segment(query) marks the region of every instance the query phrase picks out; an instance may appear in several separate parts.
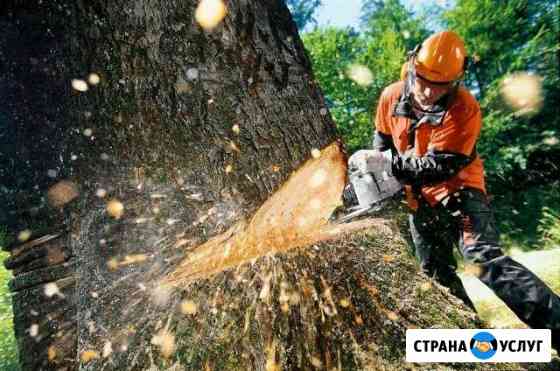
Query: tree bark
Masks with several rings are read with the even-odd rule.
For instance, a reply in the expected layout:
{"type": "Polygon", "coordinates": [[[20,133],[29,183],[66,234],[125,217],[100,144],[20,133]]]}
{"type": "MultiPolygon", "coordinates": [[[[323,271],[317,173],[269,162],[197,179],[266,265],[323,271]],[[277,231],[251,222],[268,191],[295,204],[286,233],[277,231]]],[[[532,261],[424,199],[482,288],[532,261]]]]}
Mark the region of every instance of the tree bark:
{"type": "MultiPolygon", "coordinates": [[[[165,282],[203,244],[242,230],[248,233],[260,208],[317,149],[333,151],[333,169],[344,170],[344,156],[297,31],[283,1],[228,0],[226,18],[212,31],[204,31],[194,19],[196,0],[77,1],[8,1],[1,9],[0,100],[5,104],[1,140],[5,150],[1,159],[3,221],[12,236],[11,256],[5,265],[16,273],[10,287],[14,294],[15,329],[23,370],[128,369],[275,369],[402,367],[404,330],[408,327],[433,325],[454,313],[448,326],[474,327],[477,323],[440,289],[420,291],[426,280],[407,257],[396,227],[381,220],[360,226],[378,233],[342,238],[321,238],[306,248],[284,251],[277,246],[259,245],[263,253],[173,288],[165,282]],[[383,241],[394,247],[385,255],[383,241]],[[265,256],[267,251],[282,251],[265,256]]],[[[304,189],[291,195],[296,200],[306,194],[304,189]]],[[[329,181],[340,183],[336,170],[329,181]]]]}
{"type": "Polygon", "coordinates": [[[194,20],[195,1],[121,1],[117,2],[9,1],[2,9],[1,101],[6,103],[2,131],[2,181],[3,221],[12,236],[11,259],[5,264],[17,274],[10,286],[14,293],[15,328],[24,369],[40,369],[50,364],[71,369],[77,365],[76,345],[89,313],[80,309],[91,304],[83,296],[117,278],[92,270],[113,257],[125,256],[153,242],[156,232],[148,240],[120,243],[113,235],[101,243],[88,234],[91,230],[120,229],[125,235],[130,227],[104,219],[107,199],[118,198],[125,206],[127,217],[137,208],[139,215],[154,216],[150,210],[159,200],[148,196],[157,190],[174,199],[173,210],[162,210],[157,219],[178,219],[191,244],[205,240],[253,212],[307,158],[312,148],[321,148],[335,140],[335,128],[329,115],[319,113],[325,104],[311,73],[309,62],[287,8],[282,2],[229,1],[227,18],[213,32],[204,31],[194,20]],[[50,200],[47,192],[64,179],[79,191],[79,196],[62,206],[50,200]],[[90,73],[98,74],[102,81],[83,92],[72,89],[72,79],[87,80],[90,73]],[[193,223],[217,206],[220,211],[194,227],[193,223]],[[32,233],[28,241],[18,241],[22,231],[32,233]],[[96,196],[101,188],[108,193],[104,200],[96,196]]]}

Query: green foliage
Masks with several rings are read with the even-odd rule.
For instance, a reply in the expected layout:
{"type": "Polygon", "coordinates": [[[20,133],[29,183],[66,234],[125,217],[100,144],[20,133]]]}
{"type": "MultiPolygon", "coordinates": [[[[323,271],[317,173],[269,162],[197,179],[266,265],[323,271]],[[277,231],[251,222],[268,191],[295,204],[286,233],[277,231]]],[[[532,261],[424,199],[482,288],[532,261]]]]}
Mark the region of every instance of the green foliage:
{"type": "Polygon", "coordinates": [[[319,29],[304,35],[303,40],[312,61],[315,75],[326,96],[330,111],[337,125],[339,131],[351,151],[361,148],[367,147],[372,135],[372,131],[369,116],[371,102],[380,91],[379,85],[363,87],[350,80],[347,75],[348,68],[353,64],[360,62],[367,50],[367,44],[365,39],[350,28],[340,29],[331,27],[324,29],[319,29]]]}
{"type": "Polygon", "coordinates": [[[364,0],[362,3],[362,12],[361,19],[365,32],[371,37],[374,44],[377,39],[382,39],[385,32],[390,31],[399,37],[406,50],[410,50],[427,37],[430,33],[425,26],[427,19],[423,16],[415,16],[403,6],[400,0],[364,0]]]}
{"type": "Polygon", "coordinates": [[[292,16],[298,27],[300,31],[305,29],[308,24],[316,24],[316,21],[314,17],[314,14],[319,6],[321,5],[321,0],[286,0],[286,3],[292,14],[292,16]]]}
{"type": "Polygon", "coordinates": [[[448,27],[462,35],[466,42],[469,53],[478,56],[481,60],[475,65],[466,81],[467,85],[479,93],[484,116],[484,123],[482,137],[478,148],[486,162],[486,167],[489,177],[498,176],[508,179],[517,171],[526,169],[528,159],[533,152],[547,146],[550,138],[554,138],[560,131],[557,103],[560,97],[557,87],[560,82],[560,77],[557,54],[560,49],[560,44],[557,38],[559,26],[559,13],[549,1],[535,0],[537,1],[519,0],[503,2],[472,0],[459,0],[454,8],[444,13],[444,21],[448,27]],[[543,106],[537,113],[530,115],[519,115],[503,101],[501,90],[503,81],[509,74],[521,71],[529,72],[542,78],[543,106]]]}
{"type": "Polygon", "coordinates": [[[541,234],[541,238],[546,248],[547,247],[560,247],[560,212],[549,207],[545,206],[542,210],[542,217],[539,221],[539,226],[538,224],[537,231],[541,234]]]}
{"type": "MultiPolygon", "coordinates": [[[[0,252],[0,370],[14,371],[19,370],[17,347],[13,330],[13,318],[11,300],[11,296],[8,287],[8,282],[11,278],[11,273],[4,268],[3,263],[8,256],[6,252],[0,252]]],[[[7,243],[6,238],[6,231],[5,227],[0,226],[0,250],[7,243]]]]}
{"type": "Polygon", "coordinates": [[[542,185],[515,192],[511,191],[505,191],[495,194],[492,204],[501,234],[502,245],[506,249],[512,248],[522,250],[539,249],[557,247],[560,243],[555,237],[560,227],[554,217],[560,210],[560,192],[556,186],[542,185]]]}
{"type": "Polygon", "coordinates": [[[0,250],[2,250],[12,242],[9,235],[6,227],[2,225],[0,225],[0,250]]]}
{"type": "Polygon", "coordinates": [[[454,7],[444,8],[432,4],[424,7],[423,14],[413,14],[398,0],[363,0],[362,5],[361,27],[359,32],[352,29],[323,28],[304,34],[303,39],[313,63],[314,73],[322,88],[339,131],[350,152],[370,146],[374,124],[372,118],[375,112],[378,97],[384,87],[398,79],[400,68],[405,59],[405,53],[428,36],[432,29],[452,29],[464,37],[469,55],[476,55],[479,60],[469,71],[465,79],[465,85],[474,92],[481,104],[484,120],[482,133],[477,148],[484,160],[489,191],[495,197],[494,204],[505,247],[531,248],[549,246],[556,238],[558,228],[554,218],[560,211],[560,198],[554,190],[560,179],[544,178],[545,182],[523,185],[519,180],[541,170],[535,167],[535,159],[560,151],[560,114],[557,103],[560,99],[560,73],[558,64],[560,20],[560,13],[549,0],[517,0],[498,2],[491,0],[457,0],[454,7]],[[509,74],[524,71],[542,77],[542,108],[530,114],[519,114],[506,103],[502,96],[502,82],[509,74]],[[367,87],[358,86],[348,78],[346,71],[351,64],[360,64],[369,68],[373,75],[373,83],[367,87]]]}
{"type": "Polygon", "coordinates": [[[406,52],[422,39],[428,33],[421,25],[421,21],[414,19],[399,1],[390,0],[386,2],[376,2],[377,7],[370,7],[367,14],[362,17],[363,32],[359,33],[351,28],[342,29],[330,27],[313,31],[303,35],[303,40],[313,63],[314,72],[328,100],[331,113],[350,152],[371,146],[374,123],[372,118],[375,113],[378,98],[384,87],[399,79],[400,69],[405,60],[406,52]],[[366,67],[373,73],[373,82],[368,87],[361,86],[350,79],[347,72],[349,67],[355,63],[366,67]]]}
{"type": "MultiPolygon", "coordinates": [[[[7,283],[10,278],[8,273],[4,268],[0,268],[0,370],[19,370],[17,347],[13,329],[13,319],[11,301],[10,295],[7,288],[7,283]]],[[[4,261],[5,255],[3,252],[0,256],[0,261],[4,261]]]]}

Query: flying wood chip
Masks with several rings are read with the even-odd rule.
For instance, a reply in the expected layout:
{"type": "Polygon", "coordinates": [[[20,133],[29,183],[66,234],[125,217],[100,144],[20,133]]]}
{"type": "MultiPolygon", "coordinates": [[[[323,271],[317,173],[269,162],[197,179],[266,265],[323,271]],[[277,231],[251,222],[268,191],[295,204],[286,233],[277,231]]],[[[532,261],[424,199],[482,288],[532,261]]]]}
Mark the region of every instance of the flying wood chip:
{"type": "Polygon", "coordinates": [[[99,353],[93,350],[89,350],[82,352],[82,353],[80,357],[83,363],[87,363],[95,359],[99,358],[99,353]]]}
{"type": "Polygon", "coordinates": [[[542,78],[538,76],[527,73],[517,73],[506,77],[503,81],[501,87],[501,93],[505,100],[512,108],[516,110],[518,115],[530,114],[538,112],[542,106],[543,101],[542,84],[542,78]]]}
{"type": "Polygon", "coordinates": [[[195,12],[195,20],[199,23],[201,27],[207,30],[211,30],[214,28],[223,20],[227,13],[227,9],[225,5],[222,0],[201,0],[195,12]]]}
{"type": "Polygon", "coordinates": [[[71,81],[71,85],[73,89],[80,92],[84,92],[88,90],[88,86],[86,82],[84,80],[80,79],[74,79],[72,80],[71,81]]]}
{"type": "Polygon", "coordinates": [[[346,178],[346,159],[337,142],[321,150],[320,158],[311,158],[288,179],[257,211],[250,220],[239,223],[220,235],[193,249],[165,281],[174,285],[180,285],[198,277],[210,275],[274,251],[284,251],[297,247],[306,246],[316,241],[324,240],[333,236],[329,232],[334,227],[328,224],[328,219],[334,210],[339,205],[346,178]],[[228,254],[224,254],[225,245],[229,245],[228,254]],[[303,217],[306,223],[300,223],[303,217]]]}
{"type": "Polygon", "coordinates": [[[197,304],[190,300],[184,300],[181,304],[181,312],[186,315],[194,315],[197,313],[198,307],[197,309],[197,304]]]}
{"type": "Polygon", "coordinates": [[[108,214],[112,217],[116,219],[118,219],[123,215],[124,209],[124,205],[119,201],[115,199],[108,202],[107,205],[106,209],[108,214]]]}
{"type": "Polygon", "coordinates": [[[174,334],[171,333],[165,329],[163,329],[157,334],[152,338],[151,343],[159,347],[161,354],[166,358],[170,358],[174,354],[176,347],[174,334]]]}
{"type": "Polygon", "coordinates": [[[57,352],[55,347],[53,346],[49,346],[47,350],[47,352],[48,360],[51,362],[56,358],[57,352]]]}
{"type": "Polygon", "coordinates": [[[72,181],[63,180],[50,187],[47,193],[47,197],[50,205],[57,208],[62,207],[79,196],[78,188],[72,181]]]}
{"type": "Polygon", "coordinates": [[[373,75],[370,69],[363,65],[358,64],[354,64],[348,67],[347,73],[348,77],[352,80],[357,84],[364,87],[371,85],[373,82],[373,75]]]}
{"type": "Polygon", "coordinates": [[[26,242],[31,237],[32,233],[30,230],[26,229],[27,230],[20,231],[18,234],[17,238],[19,242],[26,242]]]}
{"type": "Polygon", "coordinates": [[[101,79],[99,75],[95,73],[90,73],[88,77],[88,82],[92,85],[96,85],[100,83],[101,79]]]}
{"type": "Polygon", "coordinates": [[[343,308],[346,308],[350,306],[350,301],[347,299],[344,298],[339,301],[339,305],[343,308]]]}

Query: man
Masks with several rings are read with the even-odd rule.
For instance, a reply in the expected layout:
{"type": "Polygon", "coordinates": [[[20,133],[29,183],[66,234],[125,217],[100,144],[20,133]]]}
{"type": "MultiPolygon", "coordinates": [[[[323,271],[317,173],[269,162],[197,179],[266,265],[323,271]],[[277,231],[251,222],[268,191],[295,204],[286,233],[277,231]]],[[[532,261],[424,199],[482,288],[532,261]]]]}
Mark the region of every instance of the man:
{"type": "Polygon", "coordinates": [[[536,276],[525,267],[503,254],[499,244],[499,236],[486,196],[482,161],[475,150],[482,123],[480,108],[476,100],[460,83],[466,67],[467,59],[464,44],[458,35],[448,30],[432,35],[410,53],[405,69],[404,79],[387,87],[380,97],[375,119],[374,151],[363,151],[367,162],[391,163],[389,171],[405,185],[408,203],[412,210],[409,216],[409,225],[416,254],[424,271],[447,287],[467,304],[474,309],[456,272],[457,265],[452,253],[453,243],[458,242],[465,261],[477,267],[479,279],[495,292],[522,321],[532,328],[547,328],[553,330],[553,346],[558,349],[560,341],[560,298],[536,276]],[[391,153],[391,161],[387,162],[387,153],[391,153]]]}

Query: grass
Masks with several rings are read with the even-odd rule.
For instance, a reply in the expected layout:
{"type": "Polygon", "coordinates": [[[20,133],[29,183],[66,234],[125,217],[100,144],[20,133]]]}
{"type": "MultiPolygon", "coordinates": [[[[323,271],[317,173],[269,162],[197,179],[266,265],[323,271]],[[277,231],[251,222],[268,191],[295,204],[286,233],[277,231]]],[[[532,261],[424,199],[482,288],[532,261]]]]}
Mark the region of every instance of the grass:
{"type": "Polygon", "coordinates": [[[18,355],[16,342],[13,330],[13,317],[11,301],[11,294],[8,289],[8,283],[11,278],[11,272],[5,269],[3,264],[4,260],[8,257],[8,253],[4,252],[0,252],[0,370],[9,371],[13,371],[20,370],[18,362],[18,355]]]}
{"type": "MultiPolygon", "coordinates": [[[[461,275],[462,280],[469,295],[473,301],[481,318],[489,323],[496,328],[522,328],[526,327],[504,303],[489,289],[477,279],[471,276],[461,275]]],[[[556,293],[560,293],[560,248],[555,249],[527,252],[528,253],[520,252],[511,255],[515,260],[523,264],[552,288],[556,293]]]]}
{"type": "MultiPolygon", "coordinates": [[[[501,235],[501,244],[504,251],[528,268],[552,288],[556,293],[560,293],[560,192],[556,185],[544,185],[530,189],[525,192],[505,192],[492,202],[501,235]]],[[[521,328],[526,327],[505,304],[477,279],[471,276],[461,275],[466,289],[476,307],[481,318],[497,328],[521,328]]]]}
{"type": "Polygon", "coordinates": [[[517,250],[528,251],[553,248],[560,245],[560,191],[558,185],[544,185],[531,188],[521,192],[505,192],[496,194],[491,204],[501,235],[501,244],[505,251],[517,250]]]}

